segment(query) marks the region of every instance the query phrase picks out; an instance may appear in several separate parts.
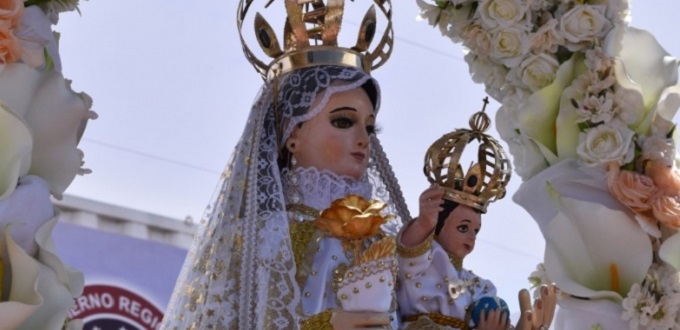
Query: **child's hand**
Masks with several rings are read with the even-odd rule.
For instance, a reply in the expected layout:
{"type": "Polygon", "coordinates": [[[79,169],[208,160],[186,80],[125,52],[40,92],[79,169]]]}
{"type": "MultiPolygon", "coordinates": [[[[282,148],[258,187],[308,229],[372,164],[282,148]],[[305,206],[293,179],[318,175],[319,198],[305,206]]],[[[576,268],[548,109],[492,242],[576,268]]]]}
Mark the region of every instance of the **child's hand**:
{"type": "Polygon", "coordinates": [[[444,194],[444,190],[438,186],[432,185],[421,194],[419,200],[419,216],[406,226],[403,230],[400,243],[407,247],[414,246],[423,242],[433,231],[437,223],[438,214],[443,210],[442,204],[443,202],[442,198],[444,194]]]}
{"type": "Polygon", "coordinates": [[[440,187],[436,185],[432,185],[421,194],[419,200],[419,214],[416,220],[421,227],[429,232],[429,231],[433,230],[437,223],[438,214],[443,210],[442,206],[443,200],[444,190],[440,187]]]}
{"type": "Polygon", "coordinates": [[[480,321],[480,325],[476,328],[479,330],[503,330],[510,329],[511,324],[509,322],[509,318],[507,314],[499,309],[494,309],[487,312],[484,316],[480,321]]]}

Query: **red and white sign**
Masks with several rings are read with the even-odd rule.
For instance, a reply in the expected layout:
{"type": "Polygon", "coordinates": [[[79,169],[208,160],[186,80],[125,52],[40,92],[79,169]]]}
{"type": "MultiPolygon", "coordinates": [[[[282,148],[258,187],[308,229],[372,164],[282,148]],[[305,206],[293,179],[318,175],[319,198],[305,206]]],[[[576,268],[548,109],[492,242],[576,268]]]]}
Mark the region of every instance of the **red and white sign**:
{"type": "Polygon", "coordinates": [[[111,285],[87,285],[82,295],[76,299],[76,307],[70,311],[70,317],[74,319],[82,319],[85,325],[84,329],[88,330],[123,329],[159,329],[163,314],[160,309],[155,306],[142,296],[123,288],[111,285]]]}

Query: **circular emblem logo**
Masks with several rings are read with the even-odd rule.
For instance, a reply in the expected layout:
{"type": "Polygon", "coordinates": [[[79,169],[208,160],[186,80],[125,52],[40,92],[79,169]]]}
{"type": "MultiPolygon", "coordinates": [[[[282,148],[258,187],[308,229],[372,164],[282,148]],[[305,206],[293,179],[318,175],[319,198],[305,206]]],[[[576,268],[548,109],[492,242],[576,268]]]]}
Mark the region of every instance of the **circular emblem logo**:
{"type": "Polygon", "coordinates": [[[70,312],[70,318],[75,319],[82,319],[84,323],[84,330],[154,330],[159,328],[163,316],[163,312],[139,294],[117,286],[109,285],[87,285],[82,295],[76,299],[76,306],[70,312]]]}

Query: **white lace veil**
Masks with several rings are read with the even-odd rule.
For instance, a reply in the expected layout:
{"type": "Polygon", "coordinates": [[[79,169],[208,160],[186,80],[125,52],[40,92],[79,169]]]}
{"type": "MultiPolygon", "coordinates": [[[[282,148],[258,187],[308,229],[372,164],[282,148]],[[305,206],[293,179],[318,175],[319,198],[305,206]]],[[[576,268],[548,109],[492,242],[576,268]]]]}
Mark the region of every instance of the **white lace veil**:
{"type": "MultiPolygon", "coordinates": [[[[294,276],[296,270],[289,233],[289,224],[281,179],[281,170],[277,162],[280,150],[295,125],[311,118],[321,111],[332,94],[364,86],[378,110],[380,94],[377,82],[368,75],[354,68],[331,66],[315,66],[294,71],[281,77],[274,83],[265,83],[252,108],[243,133],[224,172],[216,197],[207,213],[190,249],[167,310],[161,329],[294,329],[298,327],[297,309],[301,294],[294,276]],[[308,108],[318,95],[322,101],[313,109],[308,108]]],[[[371,152],[367,176],[373,187],[373,197],[389,203],[388,211],[399,218],[398,224],[410,220],[400,189],[377,137],[372,135],[371,152]]]]}

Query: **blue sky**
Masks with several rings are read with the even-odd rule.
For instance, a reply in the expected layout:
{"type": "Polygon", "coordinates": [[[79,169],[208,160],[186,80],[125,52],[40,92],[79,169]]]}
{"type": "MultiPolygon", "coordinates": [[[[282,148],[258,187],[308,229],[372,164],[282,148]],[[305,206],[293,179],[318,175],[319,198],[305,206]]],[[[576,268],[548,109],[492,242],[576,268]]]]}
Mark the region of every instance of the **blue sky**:
{"type": "MultiPolygon", "coordinates": [[[[166,0],[91,0],[81,2],[82,17],[75,13],[64,14],[55,29],[61,33],[61,53],[65,78],[73,80],[73,89],[91,94],[99,119],[90,122],[80,146],[85,153],[86,166],[94,173],[76,179],[66,193],[179,219],[190,217],[197,221],[211,198],[219,177],[240,135],[250,108],[262,81],[243,56],[236,28],[236,0],[202,0],[188,1],[166,0]]],[[[469,116],[480,108],[485,88],[472,82],[460,48],[424,22],[417,22],[418,9],[414,1],[395,0],[393,21],[396,38],[392,58],[374,74],[381,84],[383,99],[378,121],[382,128],[381,139],[413,215],[417,215],[417,197],[428,184],[422,173],[423,157],[429,145],[442,135],[457,128],[466,127],[469,116]]],[[[543,238],[533,220],[508,197],[490,206],[474,253],[465,260],[465,266],[483,277],[493,280],[513,311],[517,311],[516,294],[519,289],[528,287],[527,277],[542,259],[544,246],[543,238]]],[[[637,0],[632,2],[633,25],[651,31],[670,54],[680,56],[677,15],[680,11],[680,0],[637,0]]],[[[522,180],[515,174],[509,186],[509,195],[515,192],[522,180]]],[[[493,101],[486,110],[494,114],[499,105],[493,101]]],[[[243,29],[249,38],[253,27],[243,29]]],[[[350,22],[345,30],[357,29],[350,22]]],[[[355,26],[361,17],[352,19],[355,26]]]]}

